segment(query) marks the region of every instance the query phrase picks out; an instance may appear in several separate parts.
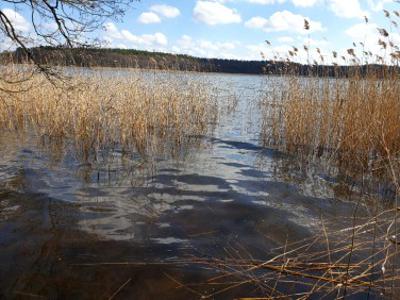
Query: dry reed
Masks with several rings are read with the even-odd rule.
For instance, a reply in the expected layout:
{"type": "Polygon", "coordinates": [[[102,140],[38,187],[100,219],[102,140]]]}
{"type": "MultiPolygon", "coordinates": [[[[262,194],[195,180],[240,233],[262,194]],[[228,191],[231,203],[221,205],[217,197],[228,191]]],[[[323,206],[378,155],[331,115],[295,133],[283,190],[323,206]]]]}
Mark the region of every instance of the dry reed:
{"type": "MultiPolygon", "coordinates": [[[[391,178],[391,174],[387,174],[388,159],[387,155],[397,156],[400,152],[400,71],[399,67],[400,57],[399,47],[393,43],[392,32],[382,28],[377,28],[380,37],[376,42],[385,54],[380,56],[367,51],[363,42],[353,43],[354,48],[347,49],[347,56],[339,56],[337,51],[332,51],[333,66],[329,69],[330,78],[318,76],[322,73],[318,65],[326,60],[318,47],[315,54],[321,59],[309,65],[310,77],[293,76],[293,70],[287,69],[288,79],[275,87],[262,104],[264,111],[264,120],[262,126],[262,136],[265,145],[274,146],[285,152],[299,154],[303,161],[314,162],[319,158],[329,166],[334,166],[356,174],[378,175],[382,178],[391,178]],[[338,59],[349,66],[343,68],[338,66],[338,59]]],[[[392,18],[398,18],[400,13],[384,11],[385,17],[389,20],[391,29],[397,30],[397,22],[392,18]]],[[[298,51],[289,51],[287,60],[295,59],[298,51]]],[[[312,55],[309,45],[303,45],[308,57],[312,55]]],[[[305,28],[309,31],[309,25],[305,23],[305,28]]],[[[364,22],[369,22],[367,17],[364,22]]]]}
{"type": "MultiPolygon", "coordinates": [[[[2,71],[7,73],[8,78],[29,78],[16,84],[1,81],[0,92],[0,129],[5,130],[14,130],[20,132],[32,132],[47,141],[59,141],[72,145],[85,159],[99,151],[118,149],[122,151],[137,151],[144,156],[157,150],[178,151],[194,136],[205,134],[215,123],[218,116],[216,100],[204,83],[181,76],[174,77],[160,74],[155,79],[150,75],[126,75],[117,77],[94,75],[73,75],[66,81],[53,78],[52,82],[41,74],[34,74],[30,77],[24,76],[15,67],[12,71],[8,68],[2,71]]],[[[26,69],[22,72],[26,75],[26,69]]]]}
{"type": "Polygon", "coordinates": [[[349,167],[359,172],[368,171],[378,174],[385,170],[387,152],[387,148],[393,153],[400,153],[400,76],[381,78],[368,73],[366,77],[356,76],[348,79],[338,78],[331,79],[321,78],[311,78],[307,79],[295,77],[289,79],[289,84],[282,87],[280,97],[275,99],[275,106],[269,106],[265,113],[266,119],[263,132],[265,144],[276,146],[285,151],[301,154],[304,158],[311,159],[322,157],[341,166],[349,167]]]}

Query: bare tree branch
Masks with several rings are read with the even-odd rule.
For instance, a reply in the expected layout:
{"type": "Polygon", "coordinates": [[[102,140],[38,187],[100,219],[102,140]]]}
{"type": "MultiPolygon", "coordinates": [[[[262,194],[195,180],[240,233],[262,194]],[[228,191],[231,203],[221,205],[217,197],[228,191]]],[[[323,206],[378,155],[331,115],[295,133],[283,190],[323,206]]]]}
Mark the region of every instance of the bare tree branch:
{"type": "MultiPolygon", "coordinates": [[[[36,57],[31,49],[32,45],[37,44],[49,46],[63,47],[65,49],[71,49],[77,47],[84,48],[95,43],[95,39],[88,37],[88,34],[102,28],[102,26],[107,19],[117,19],[123,16],[124,12],[128,9],[130,4],[140,0],[0,0],[0,41],[8,41],[18,48],[28,62],[30,62],[35,69],[27,73],[25,78],[4,78],[0,73],[0,83],[9,85],[27,80],[35,73],[39,72],[43,74],[50,80],[55,77],[57,77],[57,73],[50,67],[44,64],[36,57]],[[12,8],[17,12],[28,12],[30,15],[30,20],[31,28],[30,32],[25,32],[20,29],[16,21],[9,15],[4,7],[8,7],[12,8]]],[[[2,59],[7,57],[4,53],[0,53],[2,59]]],[[[10,88],[10,92],[15,92],[14,88],[10,88]]],[[[8,90],[1,86],[3,92],[8,90]]]]}

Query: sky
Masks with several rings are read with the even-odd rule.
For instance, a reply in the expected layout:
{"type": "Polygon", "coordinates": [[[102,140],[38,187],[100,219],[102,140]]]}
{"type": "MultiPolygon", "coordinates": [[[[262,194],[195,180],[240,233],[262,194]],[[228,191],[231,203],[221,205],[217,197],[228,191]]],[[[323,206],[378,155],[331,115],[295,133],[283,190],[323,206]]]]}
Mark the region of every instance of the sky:
{"type": "MultiPolygon", "coordinates": [[[[169,0],[142,0],[133,4],[120,21],[109,20],[94,34],[102,39],[106,47],[126,48],[194,55],[200,57],[209,57],[251,60],[260,60],[264,58],[283,57],[287,56],[289,50],[293,50],[293,46],[299,49],[298,55],[293,59],[302,62],[311,59],[323,57],[325,62],[332,62],[332,51],[337,51],[340,55],[346,53],[347,49],[354,47],[352,42],[362,42],[364,46],[358,46],[359,51],[364,50],[379,54],[385,53],[378,44],[379,34],[377,27],[384,27],[390,32],[389,41],[400,46],[399,29],[383,14],[383,9],[390,11],[392,20],[400,23],[400,19],[391,11],[396,10],[400,11],[400,4],[393,0],[169,0]],[[304,19],[310,23],[310,30],[304,30],[304,19]],[[303,44],[311,49],[307,55],[303,48],[303,44]],[[266,44],[267,39],[272,45],[266,44]],[[368,24],[364,21],[368,17],[368,24]]],[[[15,9],[6,5],[0,5],[0,9],[5,10],[23,31],[31,31],[28,12],[15,9]]]]}

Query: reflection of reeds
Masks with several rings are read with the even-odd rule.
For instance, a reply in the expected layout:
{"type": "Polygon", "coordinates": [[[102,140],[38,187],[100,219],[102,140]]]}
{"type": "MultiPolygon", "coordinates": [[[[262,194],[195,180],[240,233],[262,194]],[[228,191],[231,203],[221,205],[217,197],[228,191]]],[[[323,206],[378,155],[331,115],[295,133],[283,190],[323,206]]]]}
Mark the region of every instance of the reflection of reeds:
{"type": "MultiPolygon", "coordinates": [[[[217,117],[218,112],[214,99],[210,94],[205,84],[186,78],[161,77],[157,78],[149,78],[130,75],[114,77],[81,75],[75,75],[65,83],[59,80],[48,81],[43,75],[35,75],[18,84],[8,84],[2,80],[0,88],[0,128],[21,131],[30,130],[47,141],[71,143],[86,157],[100,150],[117,148],[123,151],[135,150],[145,155],[157,148],[172,149],[179,149],[193,136],[205,134],[217,117]],[[19,92],[15,93],[11,89],[15,89],[19,92]]],[[[7,76],[19,77],[14,73],[7,76]]]]}

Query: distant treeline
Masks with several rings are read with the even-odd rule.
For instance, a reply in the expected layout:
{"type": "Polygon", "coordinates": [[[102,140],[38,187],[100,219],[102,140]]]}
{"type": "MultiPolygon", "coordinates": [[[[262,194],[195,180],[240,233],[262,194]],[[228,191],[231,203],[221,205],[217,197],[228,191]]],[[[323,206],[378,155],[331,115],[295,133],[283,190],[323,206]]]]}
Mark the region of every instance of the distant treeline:
{"type": "MultiPolygon", "coordinates": [[[[306,65],[290,62],[255,61],[251,60],[215,59],[201,58],[180,54],[175,54],[128,49],[92,48],[77,48],[69,49],[57,47],[40,46],[42,47],[31,48],[30,51],[36,62],[45,65],[91,67],[139,68],[146,69],[173,70],[207,72],[237,73],[248,74],[271,74],[280,75],[284,74],[306,76],[312,75],[317,76],[342,77],[346,77],[355,72],[362,75],[368,73],[375,72],[379,74],[390,71],[398,72],[398,68],[378,65],[348,66],[306,65]]],[[[30,62],[26,53],[23,49],[19,48],[13,52],[1,53],[2,61],[6,59],[15,63],[25,63],[30,62]]]]}

